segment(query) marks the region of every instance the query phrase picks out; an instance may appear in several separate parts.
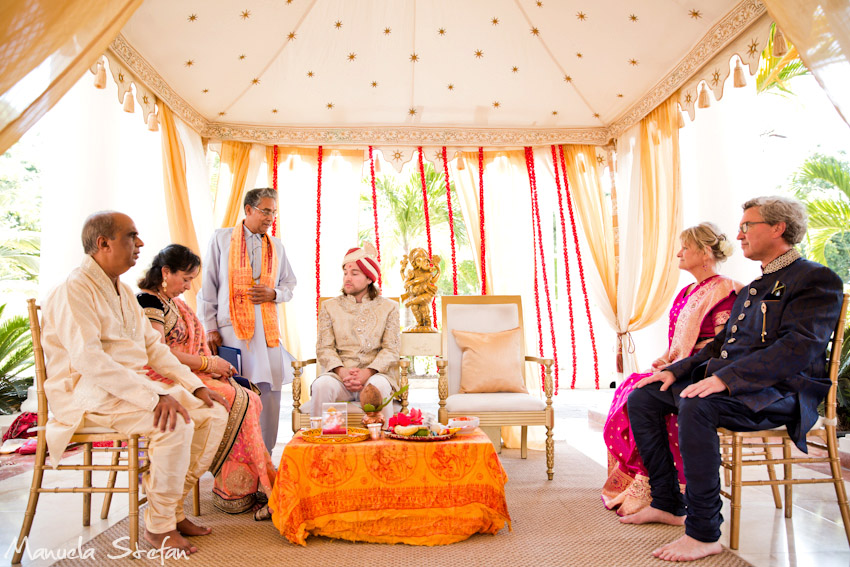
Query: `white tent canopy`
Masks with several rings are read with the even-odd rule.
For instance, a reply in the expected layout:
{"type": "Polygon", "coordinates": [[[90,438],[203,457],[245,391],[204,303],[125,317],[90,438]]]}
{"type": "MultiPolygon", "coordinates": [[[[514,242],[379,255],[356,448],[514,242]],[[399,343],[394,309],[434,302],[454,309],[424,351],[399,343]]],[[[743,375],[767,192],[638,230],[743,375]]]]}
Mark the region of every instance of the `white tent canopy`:
{"type": "Polygon", "coordinates": [[[615,0],[572,2],[533,0],[416,1],[336,0],[252,0],[238,5],[228,2],[145,0],[109,47],[114,76],[124,79],[118,85],[120,101],[134,78],[206,138],[297,145],[331,145],[503,147],[565,143],[606,144],[683,86],[682,107],[692,111],[702,79],[720,96],[730,57],[737,54],[754,73],[765,42],[769,21],[764,6],[756,0],[649,1],[634,6],[615,0]]]}

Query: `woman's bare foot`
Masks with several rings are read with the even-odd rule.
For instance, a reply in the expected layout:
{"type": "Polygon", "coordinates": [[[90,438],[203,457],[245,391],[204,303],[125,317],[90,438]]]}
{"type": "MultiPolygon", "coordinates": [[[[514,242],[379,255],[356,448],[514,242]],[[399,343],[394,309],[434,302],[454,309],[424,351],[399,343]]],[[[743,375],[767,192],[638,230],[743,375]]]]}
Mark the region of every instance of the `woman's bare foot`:
{"type": "Polygon", "coordinates": [[[211,528],[196,525],[187,518],[185,518],[176,524],[177,531],[184,536],[198,536],[209,535],[211,532],[211,528]]]}
{"type": "Polygon", "coordinates": [[[679,526],[684,525],[685,520],[685,516],[677,516],[671,513],[648,506],[633,514],[624,516],[619,519],[620,523],[631,524],[636,524],[659,523],[670,525],[679,526]]]}
{"type": "Polygon", "coordinates": [[[658,558],[669,561],[691,561],[712,555],[721,553],[724,550],[719,542],[712,542],[708,543],[699,541],[686,535],[684,535],[678,539],[653,551],[652,555],[658,558]]]}
{"type": "Polygon", "coordinates": [[[172,550],[185,554],[191,554],[197,552],[198,548],[194,546],[180,534],[176,529],[165,533],[153,533],[145,529],[144,538],[151,546],[163,551],[172,550]]]}
{"type": "Polygon", "coordinates": [[[272,514],[267,504],[255,511],[254,516],[254,521],[262,521],[271,520],[272,514]]]}

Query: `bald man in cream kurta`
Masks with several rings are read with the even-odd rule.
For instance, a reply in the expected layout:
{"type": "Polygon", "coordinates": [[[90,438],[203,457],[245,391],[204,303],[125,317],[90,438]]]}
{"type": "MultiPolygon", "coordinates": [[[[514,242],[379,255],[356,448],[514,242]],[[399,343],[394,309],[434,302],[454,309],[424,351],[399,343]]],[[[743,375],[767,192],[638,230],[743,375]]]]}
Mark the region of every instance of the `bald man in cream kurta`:
{"type": "Polygon", "coordinates": [[[205,386],[188,368],[180,363],[149,323],[129,286],[118,281],[118,289],[95,260],[86,255],[81,265],[61,284],[50,293],[43,306],[43,339],[47,368],[45,390],[53,416],[47,425],[46,435],[52,465],[56,467],[74,431],[82,425],[110,427],[124,434],[140,434],[147,437],[151,469],[142,480],[148,499],[145,515],[146,530],[158,534],[170,532],[184,519],[183,500],[196,481],[208,468],[217,450],[227,422],[227,410],[218,403],[208,407],[191,393],[205,386]],[[161,395],[170,395],[188,411],[191,421],[188,425],[179,415],[173,431],[162,431],[154,427],[154,412],[161,395]],[[144,369],[146,364],[176,383],[172,387],[148,378],[144,369]]]}
{"type": "MultiPolygon", "coordinates": [[[[326,371],[341,366],[347,368],[369,368],[378,372],[369,378],[367,384],[373,384],[385,399],[398,389],[397,379],[400,344],[399,306],[397,302],[379,296],[371,300],[367,294],[359,304],[352,295],[344,295],[324,301],[319,314],[316,356],[319,364],[325,373],[316,378],[311,387],[311,416],[321,416],[323,403],[359,400],[359,392],[348,391],[336,373],[326,371]]],[[[392,403],[381,410],[387,422],[393,413],[392,403]]]]}

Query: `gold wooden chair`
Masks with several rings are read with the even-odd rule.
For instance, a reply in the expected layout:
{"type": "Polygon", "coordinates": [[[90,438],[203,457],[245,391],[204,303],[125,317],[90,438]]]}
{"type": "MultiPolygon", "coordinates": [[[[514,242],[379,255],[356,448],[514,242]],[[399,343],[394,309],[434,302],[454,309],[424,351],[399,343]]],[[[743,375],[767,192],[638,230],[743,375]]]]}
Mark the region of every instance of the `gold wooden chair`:
{"type": "Polygon", "coordinates": [[[731,511],[730,548],[736,550],[739,546],[741,502],[741,487],[746,486],[771,486],[774,490],[774,500],[780,509],[777,486],[783,485],[785,494],[785,518],[792,518],[792,488],[794,484],[833,483],[847,538],[850,543],[850,511],[839,460],[836,426],[837,375],[850,295],[845,293],[838,323],[834,332],[830,353],[828,370],[831,383],[825,403],[825,417],[819,420],[807,435],[808,446],[827,452],[822,456],[805,455],[794,456],[790,437],[784,427],[763,431],[737,432],[722,428],[717,429],[722,440],[722,467],[731,472],[731,488],[729,492],[721,489],[721,494],[731,500],[731,511]],[[807,465],[813,463],[825,463],[830,465],[831,478],[794,478],[794,465],[807,465]],[[768,465],[769,480],[742,480],[742,467],[768,465]],[[773,465],[783,465],[784,479],[775,479],[773,465]],[[773,458],[773,449],[782,447],[782,458],[773,458]],[[755,453],[745,453],[744,448],[756,448],[755,453]]]}
{"type": "MultiPolygon", "coordinates": [[[[293,373],[292,393],[293,397],[292,424],[292,429],[294,433],[301,429],[310,427],[310,412],[301,412],[302,382],[303,369],[311,364],[316,364],[316,376],[320,375],[324,370],[318,364],[316,358],[300,361],[292,361],[293,373]]],[[[347,427],[362,427],[363,411],[358,402],[348,402],[347,407],[347,427]]],[[[399,360],[399,389],[404,388],[408,383],[408,370],[410,362],[404,359],[399,360]]],[[[398,406],[396,410],[406,413],[408,404],[408,393],[406,389],[394,403],[398,406]]],[[[331,297],[320,297],[319,302],[320,308],[322,303],[331,297]]],[[[386,297],[398,303],[399,297],[386,297]]]]}
{"type": "Polygon", "coordinates": [[[42,486],[45,468],[50,468],[46,463],[47,450],[46,435],[46,426],[48,419],[48,404],[43,385],[47,378],[43,347],[41,340],[41,327],[38,312],[40,308],[31,298],[27,302],[33,346],[38,407],[37,412],[37,448],[29,499],[12,564],[20,563],[32,525],[39,497],[43,493],[83,493],[83,526],[90,526],[92,493],[105,493],[101,514],[102,520],[108,517],[112,493],[128,494],[129,500],[129,539],[130,549],[136,549],[139,538],[139,507],[147,501],[146,497],[139,497],[139,475],[148,471],[144,438],[137,435],[127,436],[108,428],[100,427],[82,427],[76,431],[70,442],[83,444],[83,465],[59,465],[58,471],[83,471],[82,487],[64,488],[55,487],[49,488],[42,486]],[[92,487],[92,475],[93,471],[106,471],[110,472],[106,487],[92,487]],[[104,465],[92,464],[93,452],[111,453],[111,463],[104,465]],[[117,472],[128,473],[128,487],[115,487],[117,472]],[[112,447],[93,447],[94,442],[112,442],[112,447]]]}
{"type": "Polygon", "coordinates": [[[546,427],[546,455],[548,480],[552,480],[554,472],[554,441],[552,432],[554,428],[552,360],[525,355],[524,340],[520,341],[524,384],[526,362],[538,363],[545,367],[544,390],[545,400],[533,395],[522,393],[460,393],[462,353],[451,331],[455,330],[488,333],[523,328],[523,316],[520,296],[442,296],[442,359],[437,362],[438,369],[439,421],[445,425],[449,418],[460,416],[477,416],[480,421],[480,427],[486,431],[498,449],[501,445],[501,426],[521,426],[521,458],[527,458],[527,426],[542,425],[546,427]]]}

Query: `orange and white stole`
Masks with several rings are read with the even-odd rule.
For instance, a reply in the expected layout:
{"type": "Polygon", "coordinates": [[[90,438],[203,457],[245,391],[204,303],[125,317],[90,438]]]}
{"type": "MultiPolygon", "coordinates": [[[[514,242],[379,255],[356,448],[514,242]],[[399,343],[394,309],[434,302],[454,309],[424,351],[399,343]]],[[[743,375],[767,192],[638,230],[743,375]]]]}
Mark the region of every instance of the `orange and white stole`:
{"type": "MultiPolygon", "coordinates": [[[[250,301],[249,290],[257,283],[275,289],[275,276],[278,270],[278,258],[268,235],[262,234],[262,261],[259,281],[255,282],[246,243],[243,225],[241,224],[232,230],[228,263],[229,281],[229,304],[230,316],[236,337],[247,342],[253,337],[255,326],[255,315],[254,304],[250,301]]],[[[260,305],[267,347],[279,347],[280,335],[276,302],[265,302],[260,305]]]]}

